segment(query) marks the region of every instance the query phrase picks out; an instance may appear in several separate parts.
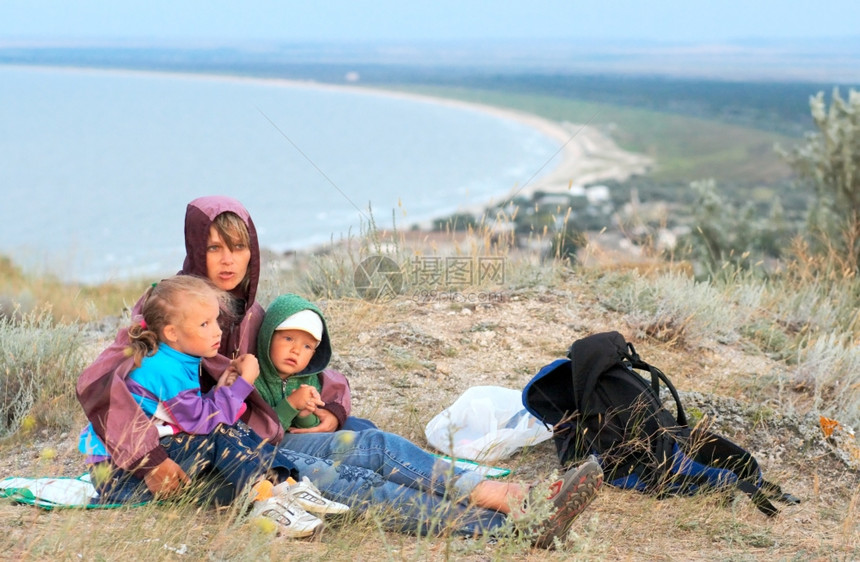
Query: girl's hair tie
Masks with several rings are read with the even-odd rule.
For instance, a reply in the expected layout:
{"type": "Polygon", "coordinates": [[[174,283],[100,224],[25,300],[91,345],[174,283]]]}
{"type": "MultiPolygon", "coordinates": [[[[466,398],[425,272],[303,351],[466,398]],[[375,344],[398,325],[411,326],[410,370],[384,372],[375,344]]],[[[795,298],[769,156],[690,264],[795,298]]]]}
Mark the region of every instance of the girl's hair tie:
{"type": "Polygon", "coordinates": [[[148,330],[146,322],[143,318],[140,322],[140,326],[141,326],[143,330],[148,330]]]}

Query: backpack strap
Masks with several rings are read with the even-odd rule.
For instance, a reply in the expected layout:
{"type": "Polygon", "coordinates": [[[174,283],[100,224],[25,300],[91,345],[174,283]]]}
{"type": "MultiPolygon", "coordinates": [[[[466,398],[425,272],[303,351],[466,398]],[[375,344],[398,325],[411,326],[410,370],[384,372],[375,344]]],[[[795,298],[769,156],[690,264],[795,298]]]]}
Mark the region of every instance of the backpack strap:
{"type": "Polygon", "coordinates": [[[771,501],[772,500],[787,504],[794,505],[801,503],[801,500],[789,493],[785,493],[777,484],[764,480],[757,486],[745,480],[738,480],[736,485],[742,492],[746,493],[757,508],[768,516],[772,517],[778,514],[778,510],[771,501]]]}
{"type": "Polygon", "coordinates": [[[735,484],[736,487],[749,496],[754,505],[762,512],[769,517],[772,517],[778,514],[778,509],[773,505],[768,497],[760,488],[749,482],[744,480],[738,480],[735,484]]]}
{"type": "Polygon", "coordinates": [[[721,469],[731,471],[737,478],[731,484],[749,497],[755,506],[769,517],[773,517],[779,512],[771,500],[789,504],[801,503],[799,499],[782,491],[778,485],[763,479],[759,465],[754,456],[738,445],[724,437],[697,426],[687,438],[685,445],[688,449],[692,448],[691,455],[695,461],[721,469]]]}
{"type": "MultiPolygon", "coordinates": [[[[667,496],[678,490],[688,494],[700,489],[729,487],[737,489],[747,495],[755,506],[768,517],[773,517],[780,512],[773,504],[771,500],[787,503],[799,503],[798,499],[788,494],[784,494],[778,486],[760,478],[760,473],[753,457],[747,453],[746,455],[755,465],[754,476],[748,467],[725,462],[728,458],[714,458],[709,461],[707,454],[703,457],[689,455],[677,444],[673,454],[676,462],[673,466],[675,477],[671,485],[676,488],[665,491],[667,496]]],[[[733,446],[733,444],[714,434],[708,434],[733,446]]]]}
{"type": "Polygon", "coordinates": [[[801,500],[795,496],[782,490],[780,486],[767,480],[763,480],[760,487],[760,491],[765,494],[768,498],[785,504],[796,505],[801,503],[801,500]]]}
{"type": "Polygon", "coordinates": [[[649,372],[651,376],[651,386],[655,395],[659,401],[660,389],[660,381],[661,379],[670,392],[676,404],[677,415],[676,419],[679,426],[688,426],[688,421],[677,390],[665,374],[658,368],[642,360],[631,343],[627,342],[627,351],[622,353],[623,358],[627,360],[633,368],[649,372]]]}

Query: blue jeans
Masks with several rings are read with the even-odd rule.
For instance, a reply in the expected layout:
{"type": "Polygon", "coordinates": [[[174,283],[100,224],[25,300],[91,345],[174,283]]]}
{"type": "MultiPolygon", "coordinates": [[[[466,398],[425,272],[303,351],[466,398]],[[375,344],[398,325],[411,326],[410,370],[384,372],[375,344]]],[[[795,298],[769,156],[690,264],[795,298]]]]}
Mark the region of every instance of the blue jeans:
{"type": "Polygon", "coordinates": [[[367,419],[352,416],[346,417],[346,420],[340,430],[360,431],[368,429],[377,429],[377,426],[371,421],[367,419]]]}
{"type": "MultiPolygon", "coordinates": [[[[271,466],[298,470],[298,477],[307,476],[326,497],[346,504],[359,513],[375,506],[381,507],[380,516],[384,518],[383,524],[390,529],[419,534],[435,534],[448,531],[472,535],[488,532],[504,524],[507,518],[503,513],[469,506],[465,502],[449,499],[444,486],[438,487],[438,493],[400,484],[372,470],[298,452],[286,448],[276,449],[269,445],[262,445],[260,449],[274,454],[271,466]]],[[[208,443],[214,438],[211,434],[202,436],[178,436],[161,439],[169,456],[180,465],[192,479],[207,471],[214,471],[215,485],[219,498],[229,498],[224,503],[231,501],[230,491],[236,493],[258,476],[260,467],[253,463],[222,463],[211,456],[212,448],[208,443]],[[231,485],[225,493],[223,485],[225,479],[231,485]],[[208,462],[200,462],[201,454],[208,462]],[[200,445],[196,449],[188,443],[200,445]]],[[[100,494],[98,504],[148,502],[153,497],[142,481],[130,473],[121,473],[97,488],[100,494]]],[[[244,447],[255,450],[261,443],[260,438],[243,424],[222,429],[230,435],[240,434],[244,447]]],[[[404,439],[386,433],[389,439],[397,438],[431,458],[435,458],[404,439]]],[[[374,443],[366,438],[359,439],[360,443],[374,443]]],[[[94,481],[98,481],[97,468],[93,473],[94,481]]],[[[352,454],[359,457],[360,447],[352,454]]],[[[307,434],[329,436],[337,434],[307,434]]]]}
{"type": "Polygon", "coordinates": [[[375,429],[361,431],[340,431],[332,433],[318,433],[286,434],[280,445],[282,452],[292,451],[335,462],[367,469],[379,474],[387,480],[400,485],[441,495],[454,493],[467,498],[472,491],[484,478],[475,472],[454,467],[450,463],[431,454],[401,436],[375,429]]]}
{"type": "Polygon", "coordinates": [[[377,513],[385,527],[392,530],[423,535],[449,532],[470,535],[487,533],[502,526],[506,520],[506,515],[500,512],[471,506],[441,494],[401,485],[365,468],[325,459],[281,448],[280,453],[297,466],[301,475],[309,478],[327,498],[349,505],[354,512],[363,512],[375,506],[381,508],[377,513]]]}
{"type": "MultiPolygon", "coordinates": [[[[247,488],[266,475],[268,470],[277,472],[279,481],[300,476],[294,464],[283,456],[277,448],[269,444],[262,444],[257,435],[243,424],[232,426],[219,425],[212,433],[201,435],[181,434],[161,438],[160,443],[171,460],[177,463],[193,483],[201,476],[214,472],[219,478],[219,486],[226,486],[229,491],[214,490],[218,497],[213,500],[223,504],[224,497],[229,502],[234,494],[247,488]]],[[[130,473],[113,468],[110,479],[106,479],[98,466],[93,472],[93,480],[99,495],[96,504],[115,504],[147,502],[153,500],[153,495],[142,480],[130,473]]],[[[109,463],[101,463],[105,468],[110,470],[109,463]]],[[[200,498],[205,502],[214,498],[200,498]]],[[[200,490],[200,496],[206,495],[200,490]]]]}

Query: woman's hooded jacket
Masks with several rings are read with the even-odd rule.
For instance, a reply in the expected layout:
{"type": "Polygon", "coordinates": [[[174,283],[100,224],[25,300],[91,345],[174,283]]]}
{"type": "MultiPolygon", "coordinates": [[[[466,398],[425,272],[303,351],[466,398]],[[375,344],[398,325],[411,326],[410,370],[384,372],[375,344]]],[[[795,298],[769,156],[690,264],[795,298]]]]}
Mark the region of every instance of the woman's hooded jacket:
{"type": "MultiPolygon", "coordinates": [[[[121,329],[112,344],[79,376],[76,387],[77,396],[96,433],[104,443],[115,465],[141,478],[167,458],[166,452],[159,444],[158,432],[135,401],[126,387],[125,380],[134,365],[126,350],[129,343],[127,329],[121,329]]],[[[244,206],[234,199],[222,195],[197,198],[187,205],[185,220],[186,259],[180,273],[207,277],[206,256],[209,229],[215,217],[224,212],[233,212],[245,222],[250,236],[251,257],[248,267],[249,281],[232,292],[240,304],[242,314],[230,326],[224,326],[221,345],[217,356],[203,359],[203,371],[207,376],[201,376],[201,386],[204,392],[210,388],[227,367],[234,356],[256,352],[257,334],[265,312],[255,300],[260,270],[260,252],[255,226],[244,206]]],[[[248,407],[242,418],[259,436],[276,443],[283,438],[283,430],[276,414],[257,392],[252,392],[245,401],[248,407]]],[[[132,310],[132,323],[141,321],[142,298],[132,310]]]]}

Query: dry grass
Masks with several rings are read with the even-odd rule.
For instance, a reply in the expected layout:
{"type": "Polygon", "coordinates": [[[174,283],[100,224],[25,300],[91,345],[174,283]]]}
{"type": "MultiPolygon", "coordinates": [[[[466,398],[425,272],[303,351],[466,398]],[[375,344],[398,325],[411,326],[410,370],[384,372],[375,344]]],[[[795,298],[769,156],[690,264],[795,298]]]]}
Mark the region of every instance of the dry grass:
{"type": "Polygon", "coordinates": [[[137,280],[105,283],[97,286],[65,283],[54,277],[25,274],[6,257],[0,255],[0,318],[7,317],[13,318],[22,316],[48,307],[53,317],[60,322],[91,322],[100,320],[106,316],[117,314],[125,308],[131,308],[149,282],[137,280]]]}
{"type": "MultiPolygon", "coordinates": [[[[644,359],[662,368],[683,394],[696,417],[707,416],[714,429],[752,451],[769,478],[804,501],[768,520],[743,496],[658,499],[633,492],[605,489],[577,523],[565,552],[534,551],[516,535],[500,538],[416,537],[383,530],[384,510],[332,524],[317,542],[274,540],[252,524],[237,521],[235,509],[219,511],[180,504],[115,510],[45,512],[26,506],[0,504],[0,517],[6,530],[0,542],[0,556],[14,559],[257,560],[262,559],[387,560],[848,560],[860,558],[858,451],[854,436],[843,432],[826,439],[817,424],[822,407],[847,426],[856,406],[828,398],[826,386],[795,384],[810,358],[806,340],[792,326],[805,314],[787,286],[739,277],[731,284],[696,283],[680,272],[642,274],[594,265],[576,271],[555,263],[541,265],[506,250],[513,281],[442,292],[436,298],[416,299],[409,293],[385,302],[371,302],[346,294],[330,294],[318,300],[328,318],[335,354],[332,364],[351,380],[354,413],[423,445],[425,424],[471,385],[491,385],[521,389],[541,366],[564,355],[571,341],[597,331],[619,330],[631,340],[644,359]],[[471,299],[470,291],[494,297],[471,299]]],[[[78,412],[68,427],[38,426],[1,444],[0,475],[78,475],[84,470],[74,442],[83,416],[78,412]]],[[[545,442],[498,464],[514,469],[514,479],[536,481],[559,467],[552,442],[545,442]]],[[[261,288],[261,299],[295,287],[303,274],[292,270],[261,288]]],[[[317,272],[347,272],[358,256],[320,257],[317,272]]],[[[478,257],[484,249],[465,245],[460,255],[478,257]]],[[[415,255],[395,244],[393,256],[415,255]]],[[[842,321],[821,317],[835,332],[842,321]]],[[[851,372],[847,389],[857,388],[851,372]]]]}

